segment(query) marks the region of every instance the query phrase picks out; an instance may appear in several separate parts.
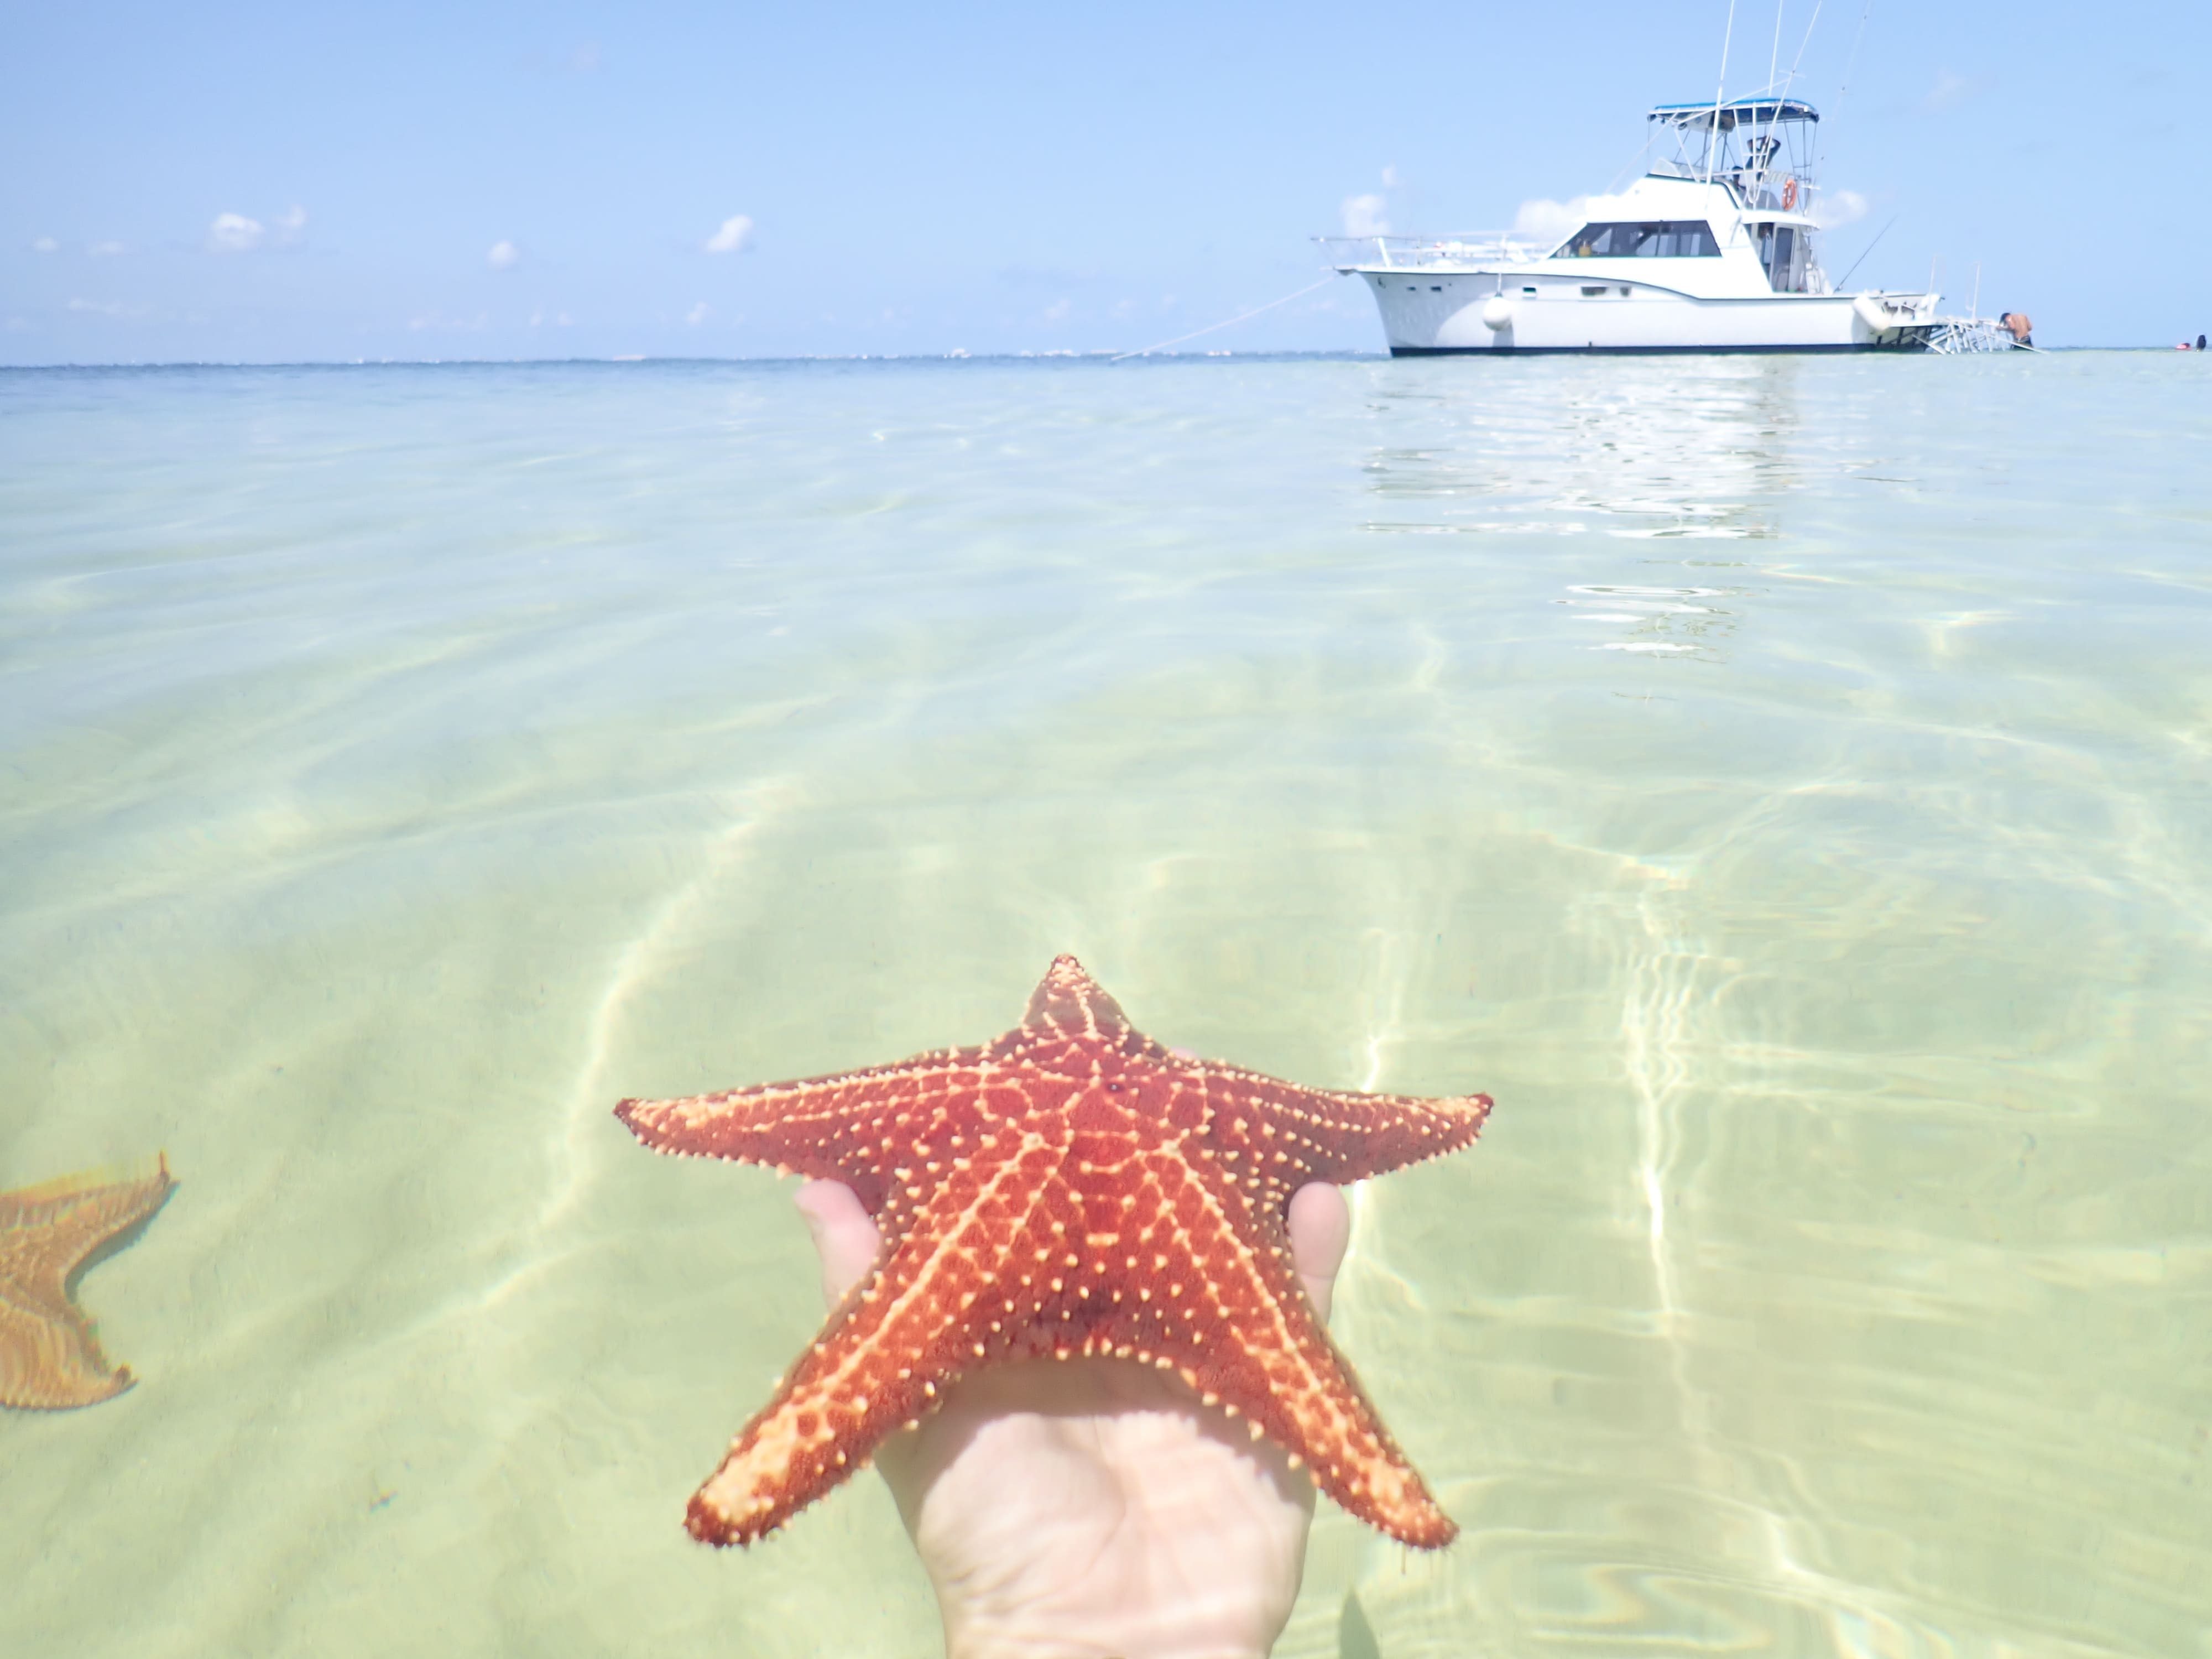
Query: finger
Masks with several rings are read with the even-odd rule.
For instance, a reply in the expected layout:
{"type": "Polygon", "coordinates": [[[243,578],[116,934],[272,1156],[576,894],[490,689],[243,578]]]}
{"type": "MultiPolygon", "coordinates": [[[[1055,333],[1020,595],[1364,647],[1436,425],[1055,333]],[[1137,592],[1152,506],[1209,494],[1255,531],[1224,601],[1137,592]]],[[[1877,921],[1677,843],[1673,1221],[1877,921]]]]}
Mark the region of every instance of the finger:
{"type": "Polygon", "coordinates": [[[807,1181],[798,1188],[793,1200],[807,1226],[819,1259],[822,1286],[826,1305],[834,1308],[854,1285],[865,1278],[876,1261],[881,1245],[879,1231],[851,1188],[833,1181],[807,1181]]]}
{"type": "Polygon", "coordinates": [[[1290,1200],[1288,1222],[1294,1263],[1319,1318],[1325,1323],[1331,1310],[1334,1279],[1344,1258],[1349,1238],[1351,1216],[1341,1189],[1327,1182],[1313,1182],[1301,1188],[1290,1200]]]}

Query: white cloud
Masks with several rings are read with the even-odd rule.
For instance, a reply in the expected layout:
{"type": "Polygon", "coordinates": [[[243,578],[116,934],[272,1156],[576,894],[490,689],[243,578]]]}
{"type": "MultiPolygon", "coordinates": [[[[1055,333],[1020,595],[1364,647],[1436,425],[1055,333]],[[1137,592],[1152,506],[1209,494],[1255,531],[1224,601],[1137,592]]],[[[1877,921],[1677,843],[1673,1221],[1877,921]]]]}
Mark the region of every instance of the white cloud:
{"type": "Polygon", "coordinates": [[[88,245],[88,252],[95,257],[114,257],[125,254],[128,250],[124,243],[115,240],[106,240],[88,245]]]}
{"type": "Polygon", "coordinates": [[[1402,181],[1395,165],[1388,165],[1382,171],[1382,181],[1386,190],[1398,188],[1402,181]]]}
{"type": "Polygon", "coordinates": [[[704,321],[711,313],[711,307],[704,300],[696,303],[685,314],[685,321],[691,325],[696,326],[704,321]]]}
{"type": "Polygon", "coordinates": [[[1347,236],[1365,237],[1389,234],[1389,226],[1385,216],[1387,204],[1382,196],[1370,194],[1346,198],[1341,205],[1344,232],[1347,236]]]}
{"type": "Polygon", "coordinates": [[[149,307],[144,305],[131,305],[118,301],[99,301],[74,297],[67,301],[65,308],[73,312],[94,313],[115,318],[138,318],[149,314],[149,307]]]}
{"type": "Polygon", "coordinates": [[[49,236],[40,236],[33,240],[31,246],[33,252],[42,255],[47,255],[58,252],[60,244],[55,238],[49,236]]]}
{"type": "Polygon", "coordinates": [[[246,252],[258,247],[265,237],[265,228],[260,222],[236,213],[226,212],[218,215],[210,224],[208,234],[209,246],[213,251],[222,252],[246,252]]]}
{"type": "Polygon", "coordinates": [[[717,254],[734,254],[748,251],[753,240],[754,222],[747,215],[736,215],[724,221],[720,228],[703,244],[704,251],[717,254]]]}
{"type": "Polygon", "coordinates": [[[521,258],[520,251],[512,240],[501,240],[492,246],[486,256],[488,264],[494,270],[506,270],[514,267],[521,258]]]}
{"type": "Polygon", "coordinates": [[[1850,190],[1838,190],[1825,193],[1811,210],[1810,216],[1822,229],[1834,229],[1866,217],[1871,205],[1863,194],[1850,190]]]}
{"type": "Polygon", "coordinates": [[[1512,228],[1516,235],[1554,245],[1589,221],[1607,219],[1625,211],[1620,198],[1609,196],[1574,197],[1563,203],[1547,198],[1533,198],[1522,203],[1516,211],[1512,228]]]}
{"type": "Polygon", "coordinates": [[[1072,307],[1070,299],[1062,297],[1046,308],[1042,314],[1045,319],[1051,321],[1063,321],[1070,313],[1072,307]]]}
{"type": "MultiPolygon", "coordinates": [[[[217,215],[209,226],[207,245],[209,251],[227,253],[246,253],[268,246],[288,246],[299,241],[309,217],[303,207],[295,204],[283,213],[274,216],[266,222],[239,213],[227,212],[217,215]]],[[[91,251],[97,253],[125,252],[121,244],[107,243],[96,246],[91,251]]]]}

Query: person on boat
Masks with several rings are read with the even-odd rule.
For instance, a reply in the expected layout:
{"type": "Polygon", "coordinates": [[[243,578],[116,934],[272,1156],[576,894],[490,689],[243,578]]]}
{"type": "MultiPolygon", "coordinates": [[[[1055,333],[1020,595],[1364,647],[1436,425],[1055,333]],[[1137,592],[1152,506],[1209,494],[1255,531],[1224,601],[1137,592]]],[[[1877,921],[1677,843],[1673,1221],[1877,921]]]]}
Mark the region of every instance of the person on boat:
{"type": "Polygon", "coordinates": [[[2000,315],[1999,323],[2009,331],[2015,343],[2023,346],[2032,346],[2032,324],[2027,314],[2005,312],[2000,315]]]}

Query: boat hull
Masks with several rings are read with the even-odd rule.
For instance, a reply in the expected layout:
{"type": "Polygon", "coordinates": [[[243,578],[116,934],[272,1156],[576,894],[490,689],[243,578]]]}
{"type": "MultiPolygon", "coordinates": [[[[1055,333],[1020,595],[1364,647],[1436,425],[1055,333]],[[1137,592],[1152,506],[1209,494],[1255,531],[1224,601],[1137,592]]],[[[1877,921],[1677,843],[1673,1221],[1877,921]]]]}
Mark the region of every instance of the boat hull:
{"type": "Polygon", "coordinates": [[[1847,352],[1895,348],[1903,343],[1868,343],[1862,344],[1794,343],[1761,344],[1614,345],[1595,343],[1571,346],[1439,347],[1391,346],[1389,354],[1395,357],[1463,356],[1609,355],[1650,355],[1670,356],[1730,354],[1847,352]]]}
{"type": "Polygon", "coordinates": [[[1753,297],[1699,298],[1651,283],[1506,269],[1501,271],[1360,270],[1373,290],[1393,356],[1581,353],[1652,354],[1837,351],[1909,348],[1916,343],[1908,330],[1870,328],[1850,295],[1765,294],[1753,297]]]}

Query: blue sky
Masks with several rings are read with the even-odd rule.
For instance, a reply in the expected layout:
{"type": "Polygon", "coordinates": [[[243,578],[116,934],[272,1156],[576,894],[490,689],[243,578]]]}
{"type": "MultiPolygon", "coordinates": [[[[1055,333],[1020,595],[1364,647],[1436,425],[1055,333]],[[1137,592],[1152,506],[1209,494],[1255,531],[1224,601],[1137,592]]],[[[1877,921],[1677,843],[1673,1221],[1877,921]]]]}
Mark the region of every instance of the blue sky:
{"type": "MultiPolygon", "coordinates": [[[[1152,4],[821,8],[548,5],[31,4],[9,0],[0,67],[0,361],[9,363],[1124,349],[1149,344],[1286,294],[1322,274],[1310,235],[1340,230],[1348,210],[1413,232],[1505,227],[1528,202],[1602,191],[1638,152],[1648,104],[1711,95],[1728,5],[1200,7],[1152,4]]],[[[2200,80],[2212,65],[2212,7],[1823,2],[1796,88],[1827,113],[1824,183],[1864,210],[1831,233],[1824,257],[1837,275],[1894,218],[1854,283],[1918,286],[1939,259],[1943,289],[1963,309],[1979,262],[1983,310],[2027,309],[2043,343],[2164,344],[2212,326],[2200,80]]],[[[1371,301],[1348,278],[1193,346],[1378,349],[1371,301]]],[[[1776,13],[1738,7],[1727,81],[1739,93],[1766,81],[1776,13]]],[[[1812,0],[1783,11],[1781,60],[1796,56],[1812,0]]]]}

